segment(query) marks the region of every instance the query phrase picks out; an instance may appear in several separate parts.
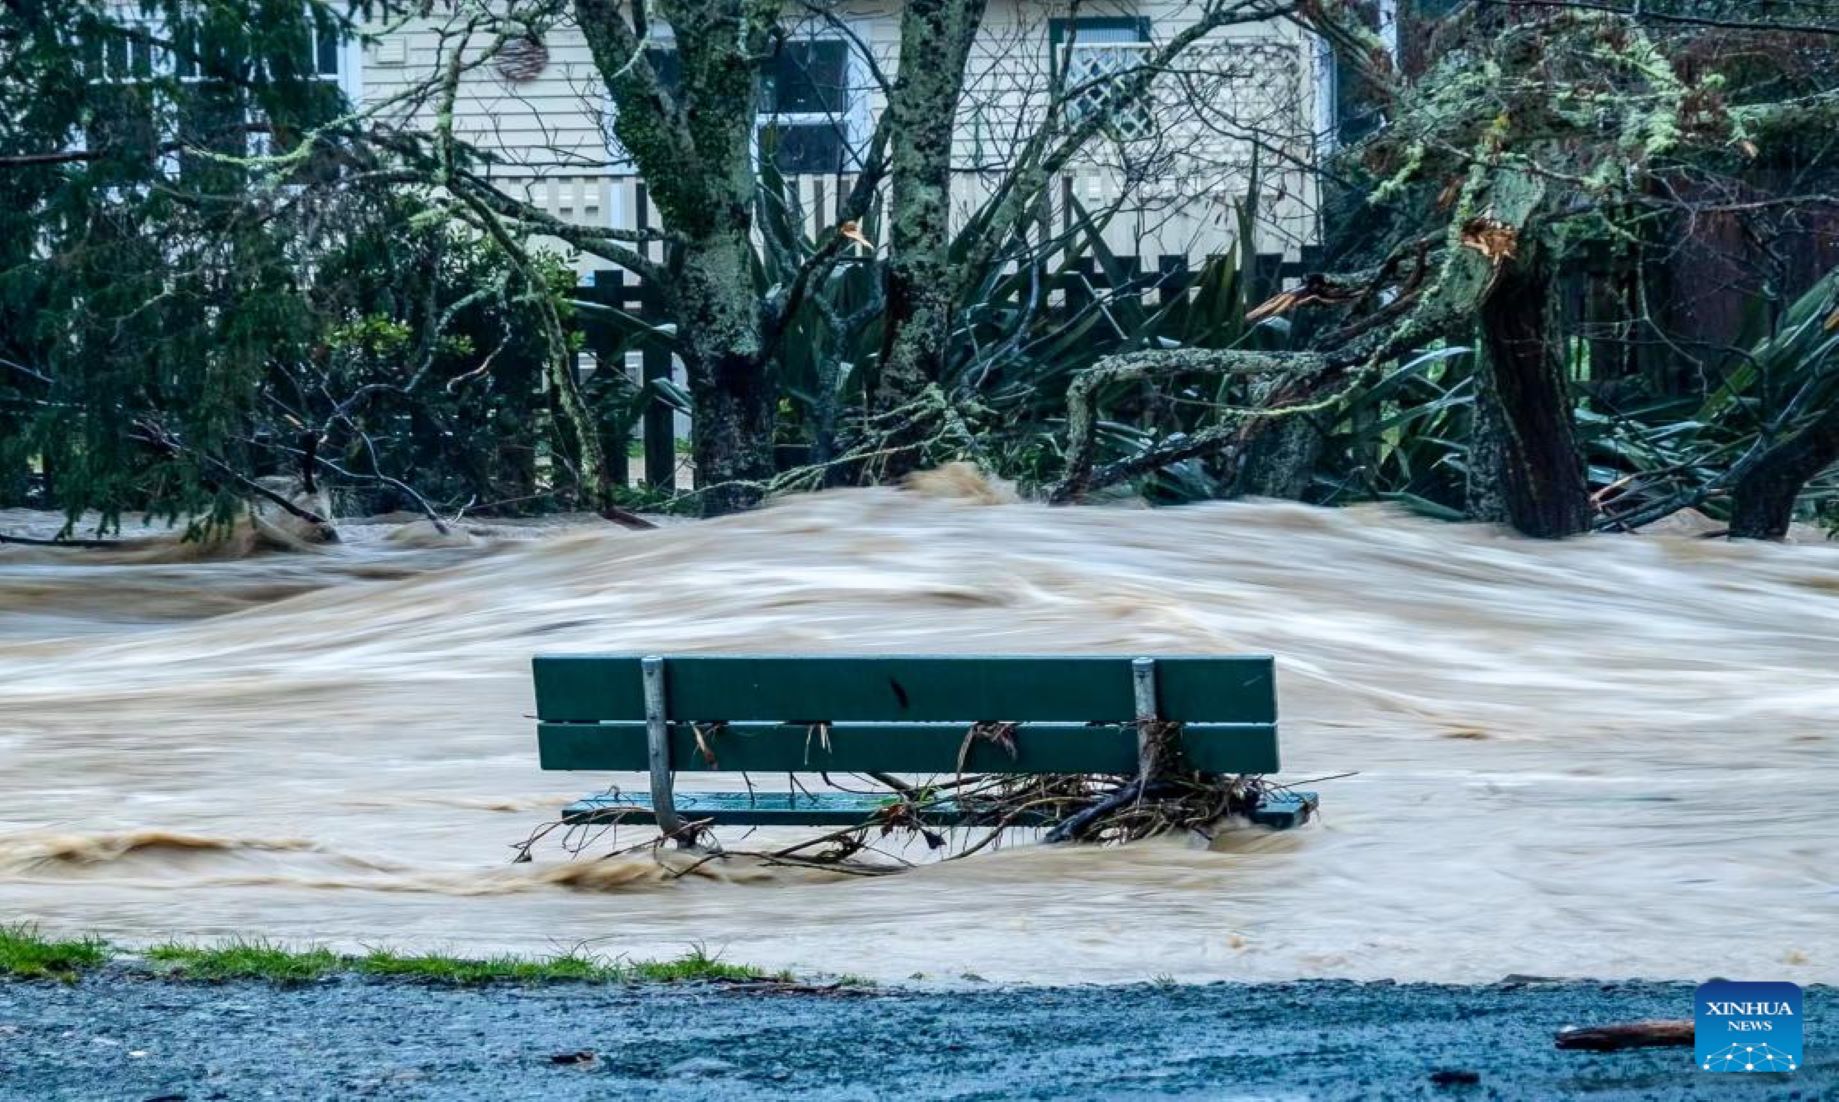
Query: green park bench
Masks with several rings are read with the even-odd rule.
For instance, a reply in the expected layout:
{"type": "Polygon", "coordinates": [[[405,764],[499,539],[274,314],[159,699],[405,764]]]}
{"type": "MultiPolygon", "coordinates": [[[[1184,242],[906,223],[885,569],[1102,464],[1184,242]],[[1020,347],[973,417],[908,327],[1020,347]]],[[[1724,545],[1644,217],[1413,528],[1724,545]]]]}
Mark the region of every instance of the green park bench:
{"type": "MultiPolygon", "coordinates": [[[[572,654],[536,656],[534,666],[540,760],[543,769],[647,772],[650,792],[593,795],[564,809],[565,823],[650,822],[675,835],[686,820],[721,825],[850,825],[867,822],[891,802],[886,796],[840,792],[675,792],[673,775],[680,772],[927,774],[1136,774],[1140,763],[1137,718],[1178,722],[1183,769],[1210,774],[1267,774],[1279,769],[1274,664],[1269,656],[1135,658],[1103,656],[672,656],[572,654]],[[1014,724],[1002,741],[966,737],[974,724],[1014,724]]],[[[1269,791],[1248,815],[1256,823],[1279,828],[1300,825],[1316,806],[1313,794],[1269,791]]],[[[926,801],[917,815],[930,826],[975,825],[976,812],[943,799],[926,801]]]]}

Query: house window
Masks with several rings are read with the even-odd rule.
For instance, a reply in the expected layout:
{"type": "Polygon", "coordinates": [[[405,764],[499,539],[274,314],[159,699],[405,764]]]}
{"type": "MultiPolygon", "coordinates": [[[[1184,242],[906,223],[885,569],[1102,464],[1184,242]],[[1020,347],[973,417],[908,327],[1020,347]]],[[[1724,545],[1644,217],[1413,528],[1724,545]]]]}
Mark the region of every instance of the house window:
{"type": "Polygon", "coordinates": [[[355,101],[356,44],[343,41],[337,25],[313,18],[290,52],[299,67],[285,76],[307,82],[297,105],[288,111],[289,117],[269,119],[235,83],[218,74],[234,73],[241,63],[220,44],[187,38],[180,42],[173,66],[174,75],[188,88],[182,113],[182,142],[222,154],[268,156],[292,144],[291,132],[339,114],[342,95],[355,101]]]}
{"type": "Polygon", "coordinates": [[[85,44],[84,72],[90,84],[87,116],[76,143],[91,150],[108,150],[124,161],[160,161],[163,168],[171,169],[171,162],[158,154],[163,135],[153,80],[165,72],[171,57],[154,44],[160,40],[160,25],[145,21],[130,21],[117,24],[112,34],[85,44]]]}
{"type": "MultiPolygon", "coordinates": [[[[133,21],[118,24],[118,32],[88,46],[86,63],[89,80],[98,83],[137,83],[170,76],[186,82],[211,78],[201,68],[228,72],[236,69],[236,60],[211,43],[198,41],[188,28],[180,31],[173,50],[159,44],[165,29],[157,22],[133,21]]],[[[298,43],[306,77],[347,87],[351,78],[350,50],[334,24],[314,19],[307,32],[310,37],[298,43]]]]}
{"type": "Polygon", "coordinates": [[[785,42],[767,67],[762,88],[762,107],[756,129],[762,159],[770,156],[779,171],[787,175],[841,173],[848,153],[846,140],[849,111],[848,46],[837,39],[805,39],[785,42]]]}
{"type": "MultiPolygon", "coordinates": [[[[303,71],[298,75],[346,87],[353,70],[351,44],[342,40],[339,27],[333,23],[315,18],[308,21],[304,35],[295,39],[292,50],[303,71]]],[[[174,75],[183,80],[209,79],[211,71],[229,72],[235,68],[237,61],[219,44],[196,39],[188,32],[180,38],[173,64],[174,75]]]]}
{"type": "MultiPolygon", "coordinates": [[[[1364,75],[1364,67],[1343,56],[1325,37],[1317,36],[1318,54],[1316,87],[1318,131],[1326,148],[1355,143],[1378,128],[1383,121],[1380,106],[1382,98],[1364,75]]],[[[1400,62],[1400,49],[1397,0],[1378,0],[1363,9],[1362,19],[1369,28],[1376,31],[1395,68],[1400,62]]],[[[1428,20],[1453,6],[1452,0],[1419,0],[1419,14],[1428,20]]]]}
{"type": "Polygon", "coordinates": [[[90,45],[88,61],[88,74],[91,80],[101,83],[124,83],[149,80],[154,76],[156,51],[153,43],[155,27],[144,23],[123,24],[120,33],[90,45]]]}
{"type": "Polygon", "coordinates": [[[1067,96],[1066,117],[1070,123],[1078,123],[1095,115],[1104,116],[1106,129],[1125,141],[1153,134],[1152,109],[1145,95],[1126,103],[1124,79],[1146,64],[1150,48],[1150,24],[1147,18],[1056,19],[1049,25],[1054,69],[1064,68],[1059,85],[1067,96]]]}
{"type": "MultiPolygon", "coordinates": [[[[840,38],[796,37],[785,40],[763,67],[754,131],[758,155],[786,175],[833,174],[845,171],[859,154],[863,102],[852,81],[852,61],[848,44],[840,38]]],[[[681,91],[681,66],[674,48],[648,48],[647,58],[663,86],[674,95],[681,91]]]]}
{"type": "MultiPolygon", "coordinates": [[[[158,161],[164,174],[186,176],[210,172],[222,163],[194,151],[199,150],[234,156],[271,153],[275,147],[265,120],[235,76],[244,68],[243,60],[209,35],[198,36],[192,26],[177,28],[171,46],[164,45],[166,28],[159,22],[134,21],[120,24],[121,32],[91,45],[87,68],[97,88],[91,93],[96,105],[84,140],[94,147],[105,142],[118,148],[166,146],[158,161]]],[[[294,125],[334,115],[339,109],[339,93],[355,99],[355,44],[342,41],[338,25],[313,18],[293,51],[300,67],[287,76],[311,82],[301,117],[291,120],[294,125]]]]}
{"type": "Polygon", "coordinates": [[[344,74],[344,45],[340,40],[337,28],[328,24],[316,25],[314,36],[314,72],[321,80],[340,81],[344,74]]]}

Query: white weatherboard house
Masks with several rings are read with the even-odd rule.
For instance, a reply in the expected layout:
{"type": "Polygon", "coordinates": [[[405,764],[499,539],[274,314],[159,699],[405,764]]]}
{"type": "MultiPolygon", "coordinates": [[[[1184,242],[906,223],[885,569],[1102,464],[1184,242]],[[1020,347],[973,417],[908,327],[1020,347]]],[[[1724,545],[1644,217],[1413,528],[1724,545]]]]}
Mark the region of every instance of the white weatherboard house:
{"type": "MultiPolygon", "coordinates": [[[[1040,201],[1040,233],[1066,228],[1083,213],[1103,220],[1109,253],[1148,272],[1238,250],[1242,207],[1254,177],[1258,182],[1255,252],[1293,262],[1318,239],[1316,157],[1337,129],[1334,64],[1319,40],[1294,22],[1273,17],[1219,28],[1198,39],[1158,76],[1147,101],[1120,107],[1106,78],[1136,68],[1200,18],[1191,0],[1097,0],[1076,6],[1032,0],[988,0],[957,121],[953,199],[959,217],[975,209],[1004,178],[1015,154],[1044,119],[1056,88],[1075,89],[1065,115],[1109,111],[1103,136],[1087,144],[1040,201]]],[[[496,36],[468,33],[469,5],[429,0],[414,14],[372,24],[354,41],[327,32],[308,44],[312,72],[381,124],[432,130],[440,97],[435,87],[457,53],[463,62],[453,116],[457,133],[497,158],[489,172],[507,189],[568,223],[623,229],[659,228],[643,179],[612,135],[612,107],[580,29],[569,22],[495,48],[496,36]]],[[[787,7],[822,12],[786,25],[757,108],[757,156],[783,174],[804,228],[813,237],[835,230],[841,202],[853,185],[898,62],[901,7],[895,0],[839,0],[829,9],[815,2],[787,7]]],[[[133,0],[120,0],[119,19],[151,32],[143,39],[114,42],[97,62],[99,79],[127,83],[182,63],[151,44],[165,37],[133,0]]],[[[656,24],[648,41],[649,58],[668,84],[675,64],[670,30],[656,24]]],[[[1396,0],[1376,0],[1381,34],[1393,38],[1396,0]]],[[[606,260],[577,254],[575,267],[586,281],[611,267],[606,260]]],[[[626,370],[641,369],[628,352],[626,370]]]]}
{"type": "MultiPolygon", "coordinates": [[[[1151,101],[1119,114],[1052,190],[1043,216],[1056,225],[1081,208],[1096,215],[1116,207],[1105,233],[1111,252],[1154,266],[1160,256],[1200,258],[1230,249],[1255,155],[1261,184],[1258,251],[1293,258],[1316,238],[1316,181],[1307,166],[1332,121],[1332,75],[1316,40],[1290,20],[1270,19],[1214,30],[1157,81],[1151,101]]],[[[656,226],[642,180],[610,135],[610,104],[579,28],[565,23],[464,71],[455,110],[456,130],[506,159],[492,173],[553,215],[575,223],[631,229],[656,226]]],[[[1022,0],[992,0],[972,57],[967,92],[958,120],[956,206],[966,212],[990,189],[1046,109],[1059,65],[1068,66],[1063,86],[1087,89],[1071,112],[1105,108],[1105,75],[1128,70],[1196,20],[1196,9],[1177,0],[1080,6],[1072,19],[1066,6],[1022,0]]],[[[901,8],[886,0],[851,0],[828,16],[788,25],[758,111],[759,148],[787,177],[810,233],[833,225],[885,100],[879,80],[895,77],[901,8]]],[[[432,100],[403,95],[439,72],[454,50],[483,52],[490,39],[467,39],[457,16],[439,11],[374,31],[375,41],[336,54],[337,77],[358,100],[388,114],[414,110],[432,118],[432,100]]],[[[668,82],[672,65],[669,29],[659,27],[651,36],[651,59],[668,82]]],[[[583,257],[583,271],[605,263],[583,257]]]]}

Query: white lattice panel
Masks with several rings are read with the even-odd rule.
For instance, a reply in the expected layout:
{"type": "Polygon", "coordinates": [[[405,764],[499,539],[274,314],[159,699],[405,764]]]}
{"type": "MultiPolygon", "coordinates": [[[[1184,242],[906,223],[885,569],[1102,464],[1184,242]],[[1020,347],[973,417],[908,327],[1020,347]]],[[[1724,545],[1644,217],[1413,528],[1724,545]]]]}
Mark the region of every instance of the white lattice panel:
{"type": "Polygon", "coordinates": [[[1143,42],[1126,43],[1075,44],[1069,52],[1065,85],[1069,92],[1068,115],[1071,120],[1080,121],[1094,115],[1103,116],[1106,130],[1123,141],[1135,141],[1154,135],[1156,128],[1152,102],[1146,96],[1127,103],[1131,77],[1144,67],[1150,56],[1151,44],[1143,42]]]}

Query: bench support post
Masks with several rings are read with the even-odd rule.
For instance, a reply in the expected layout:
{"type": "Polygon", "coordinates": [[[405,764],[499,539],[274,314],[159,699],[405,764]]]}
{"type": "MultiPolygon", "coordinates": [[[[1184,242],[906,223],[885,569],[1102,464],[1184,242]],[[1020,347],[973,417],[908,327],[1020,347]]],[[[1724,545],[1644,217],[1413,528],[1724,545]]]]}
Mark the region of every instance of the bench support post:
{"type": "Polygon", "coordinates": [[[1155,748],[1150,729],[1158,718],[1155,666],[1154,659],[1140,657],[1133,660],[1131,666],[1133,684],[1139,760],[1139,777],[1146,783],[1156,769],[1155,748]]]}
{"type": "Polygon", "coordinates": [[[646,656],[641,661],[644,700],[647,725],[648,754],[651,798],[657,825],[666,835],[676,837],[681,846],[689,841],[679,836],[684,823],[674,808],[664,676],[664,658],[657,656],[646,656]]]}

